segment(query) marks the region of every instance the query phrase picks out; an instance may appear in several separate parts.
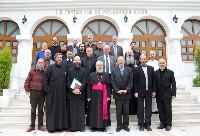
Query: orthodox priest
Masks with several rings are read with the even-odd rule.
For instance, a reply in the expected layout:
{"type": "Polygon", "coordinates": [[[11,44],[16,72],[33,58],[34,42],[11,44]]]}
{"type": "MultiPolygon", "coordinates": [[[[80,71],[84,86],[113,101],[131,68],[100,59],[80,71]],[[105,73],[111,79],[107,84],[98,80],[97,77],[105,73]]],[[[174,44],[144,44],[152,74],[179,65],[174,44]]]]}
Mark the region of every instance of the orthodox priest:
{"type": "Polygon", "coordinates": [[[87,95],[87,99],[89,102],[87,121],[88,121],[88,125],[91,129],[91,132],[95,132],[97,130],[102,130],[100,131],[105,132],[107,131],[105,127],[110,126],[111,124],[110,118],[108,112],[109,114],[109,110],[108,101],[110,100],[111,96],[111,89],[110,78],[109,73],[107,73],[103,72],[103,62],[101,61],[97,61],[96,64],[96,72],[91,73],[88,78],[87,95]]]}
{"type": "Polygon", "coordinates": [[[46,71],[44,82],[44,87],[46,94],[46,129],[51,133],[58,130],[67,130],[68,126],[67,104],[66,99],[67,101],[66,86],[66,71],[62,64],[61,65],[62,59],[62,53],[56,53],[54,57],[55,62],[56,63],[49,66],[46,71]]]}
{"type": "Polygon", "coordinates": [[[68,85],[68,99],[70,112],[69,115],[69,130],[73,132],[79,131],[84,132],[85,130],[85,96],[86,78],[86,74],[85,69],[81,67],[81,61],[79,56],[75,56],[73,61],[74,67],[73,67],[69,69],[67,85],[68,85]]]}

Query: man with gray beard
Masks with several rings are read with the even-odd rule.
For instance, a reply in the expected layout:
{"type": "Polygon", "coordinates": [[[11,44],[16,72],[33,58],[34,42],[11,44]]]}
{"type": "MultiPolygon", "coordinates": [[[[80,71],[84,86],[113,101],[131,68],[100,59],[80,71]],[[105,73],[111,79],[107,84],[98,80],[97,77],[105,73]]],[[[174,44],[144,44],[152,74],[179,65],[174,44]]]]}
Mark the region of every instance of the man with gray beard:
{"type": "Polygon", "coordinates": [[[66,74],[67,72],[63,65],[61,64],[62,60],[62,53],[56,53],[54,57],[55,60],[55,64],[50,65],[47,69],[45,74],[44,83],[44,89],[46,93],[46,129],[51,133],[55,131],[66,130],[68,129],[68,116],[67,114],[68,112],[66,98],[67,100],[66,87],[66,74]]]}
{"type": "MultiPolygon", "coordinates": [[[[138,68],[139,63],[138,60],[134,59],[134,55],[132,50],[128,50],[126,53],[125,62],[125,66],[131,68],[132,70],[133,75],[134,74],[134,70],[137,66],[138,68]]],[[[131,93],[131,98],[129,102],[129,115],[136,115],[137,113],[137,99],[134,95],[134,91],[132,88],[131,93]]]]}
{"type": "Polygon", "coordinates": [[[126,66],[132,68],[133,69],[139,65],[139,64],[138,60],[134,59],[134,55],[132,50],[128,50],[126,53],[125,61],[126,59],[125,64],[126,66]]]}
{"type": "Polygon", "coordinates": [[[69,130],[73,132],[79,131],[84,132],[85,130],[85,96],[86,78],[86,72],[84,68],[80,67],[81,65],[81,61],[79,56],[75,56],[73,61],[74,67],[70,68],[68,74],[67,87],[68,85],[68,100],[70,112],[69,115],[69,130]]]}
{"type": "Polygon", "coordinates": [[[95,132],[97,130],[102,130],[100,131],[105,132],[107,131],[105,127],[109,126],[111,125],[110,121],[109,110],[108,101],[110,100],[111,96],[111,89],[110,78],[109,73],[103,72],[103,62],[101,61],[97,61],[96,64],[96,72],[91,73],[88,78],[87,93],[87,99],[89,102],[87,121],[88,126],[91,128],[91,132],[95,132]]]}

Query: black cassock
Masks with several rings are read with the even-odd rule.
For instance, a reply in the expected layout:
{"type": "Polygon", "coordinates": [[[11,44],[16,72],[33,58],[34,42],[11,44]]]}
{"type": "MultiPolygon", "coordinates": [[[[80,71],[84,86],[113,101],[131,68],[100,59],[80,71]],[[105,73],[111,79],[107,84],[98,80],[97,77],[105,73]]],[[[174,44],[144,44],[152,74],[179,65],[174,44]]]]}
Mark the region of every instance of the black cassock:
{"type": "MultiPolygon", "coordinates": [[[[134,95],[134,91],[132,88],[131,93],[131,98],[129,102],[129,115],[137,115],[137,99],[134,95]]],[[[132,68],[133,73],[134,75],[134,65],[132,64],[126,64],[127,67],[132,68]]],[[[139,62],[137,61],[136,60],[136,64],[139,65],[139,62]]]]}
{"type": "Polygon", "coordinates": [[[46,71],[44,83],[46,93],[46,126],[47,130],[54,131],[60,129],[64,129],[68,128],[68,116],[67,103],[66,84],[66,71],[64,67],[62,65],[58,66],[57,64],[53,64],[48,67],[46,71]]]}
{"type": "Polygon", "coordinates": [[[91,128],[103,128],[109,126],[111,126],[110,113],[109,102],[107,102],[107,107],[108,119],[103,119],[103,92],[102,90],[92,89],[92,86],[96,84],[98,86],[99,83],[106,85],[107,89],[107,97],[110,97],[111,99],[111,90],[110,77],[108,73],[103,72],[102,74],[98,74],[95,72],[94,72],[90,74],[88,78],[87,93],[87,98],[91,98],[91,100],[88,105],[88,109],[87,120],[86,119],[87,123],[86,124],[91,128]]]}
{"type": "Polygon", "coordinates": [[[67,83],[68,87],[68,100],[70,112],[69,115],[69,129],[72,131],[80,131],[85,130],[85,94],[86,78],[86,74],[85,69],[81,67],[77,68],[75,67],[73,67],[69,69],[68,75],[68,79],[67,83]],[[79,89],[81,93],[80,94],[76,94],[72,93],[73,89],[70,87],[74,79],[78,80],[81,84],[80,89],[79,89]]]}

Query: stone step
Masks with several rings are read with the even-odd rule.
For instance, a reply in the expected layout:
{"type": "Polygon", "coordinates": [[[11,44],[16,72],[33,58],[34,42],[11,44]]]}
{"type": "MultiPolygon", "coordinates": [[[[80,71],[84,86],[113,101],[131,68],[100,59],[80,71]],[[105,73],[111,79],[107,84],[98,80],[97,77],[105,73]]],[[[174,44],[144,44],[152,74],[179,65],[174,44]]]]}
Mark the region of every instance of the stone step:
{"type": "Polygon", "coordinates": [[[30,99],[25,99],[27,100],[11,100],[11,103],[10,101],[9,106],[29,106],[30,104],[30,99]]]}
{"type": "MultiPolygon", "coordinates": [[[[0,113],[0,119],[1,121],[5,121],[9,122],[14,121],[18,122],[23,121],[21,122],[26,122],[30,121],[30,113],[0,113]]],[[[171,113],[173,114],[173,119],[177,120],[190,119],[200,119],[200,115],[199,117],[200,111],[180,111],[182,112],[178,111],[180,112],[175,112],[171,113]]],[[[152,121],[159,121],[159,119],[158,114],[152,114],[152,121]]],[[[135,115],[130,115],[130,118],[129,118],[131,122],[137,121],[137,116],[135,115]]],[[[111,120],[116,121],[116,115],[115,113],[111,113],[111,120]]],[[[44,121],[46,117],[44,115],[44,121]]]]}
{"type": "MultiPolygon", "coordinates": [[[[200,119],[200,115],[199,117],[200,111],[194,111],[196,112],[190,111],[177,111],[172,113],[172,118],[175,120],[191,119],[200,119]]],[[[152,114],[152,121],[159,121],[159,115],[157,114],[152,114]]],[[[130,121],[133,122],[137,121],[137,116],[135,115],[130,115],[129,118],[130,121]]],[[[111,117],[110,115],[111,120],[116,121],[116,116],[115,112],[113,115],[111,112],[111,117]]]]}
{"type": "MultiPolygon", "coordinates": [[[[26,130],[30,125],[30,122],[29,121],[25,122],[21,121],[19,122],[11,121],[13,122],[1,121],[0,124],[0,128],[3,129],[22,129],[26,130]]],[[[173,120],[172,124],[174,125],[171,127],[181,127],[196,126],[200,126],[200,119],[186,119],[182,120],[173,120]]],[[[129,122],[129,127],[131,130],[132,131],[136,129],[134,128],[138,128],[137,121],[135,122],[129,122]]],[[[160,122],[158,121],[152,121],[151,126],[152,129],[155,130],[156,130],[158,125],[159,125],[160,122]]],[[[117,122],[116,121],[112,121],[111,124],[111,126],[116,126],[117,124],[117,122]]],[[[36,131],[37,129],[37,120],[36,122],[36,131]]],[[[44,127],[46,123],[47,122],[44,122],[44,127]]],[[[87,127],[86,125],[86,129],[90,129],[87,127]]]]}
{"type": "MultiPolygon", "coordinates": [[[[20,122],[26,122],[30,121],[31,117],[30,119],[31,116],[31,113],[0,113],[0,120],[6,122],[13,122],[11,121],[20,122]]],[[[46,117],[44,114],[44,121],[46,121],[46,117]]],[[[37,116],[36,117],[37,119],[37,116]]]]}
{"type": "Polygon", "coordinates": [[[29,100],[30,99],[28,95],[24,94],[16,94],[15,97],[16,100],[29,100]]]}
{"type": "MultiPolygon", "coordinates": [[[[172,106],[172,110],[173,112],[180,111],[200,111],[200,104],[177,104],[172,106]]],[[[114,104],[110,106],[110,113],[116,113],[116,107],[114,104]]]]}
{"type": "Polygon", "coordinates": [[[177,93],[176,96],[178,98],[186,98],[190,97],[190,93],[186,93],[180,92],[182,93],[177,93]]]}
{"type": "Polygon", "coordinates": [[[31,111],[31,106],[29,103],[29,106],[10,106],[3,108],[2,107],[2,112],[5,113],[30,113],[31,111]]]}

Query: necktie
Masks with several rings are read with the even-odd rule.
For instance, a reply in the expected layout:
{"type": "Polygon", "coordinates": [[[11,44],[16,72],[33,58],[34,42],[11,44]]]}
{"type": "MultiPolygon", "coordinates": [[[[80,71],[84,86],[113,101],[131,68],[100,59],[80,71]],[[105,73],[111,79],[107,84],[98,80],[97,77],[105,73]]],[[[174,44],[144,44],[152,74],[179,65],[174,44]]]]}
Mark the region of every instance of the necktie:
{"type": "Polygon", "coordinates": [[[117,46],[114,46],[114,54],[116,58],[117,56],[117,46]]]}
{"type": "Polygon", "coordinates": [[[120,67],[121,74],[123,77],[123,67],[120,67]]]}
{"type": "Polygon", "coordinates": [[[108,56],[106,56],[106,72],[109,73],[109,67],[108,56]]]}

